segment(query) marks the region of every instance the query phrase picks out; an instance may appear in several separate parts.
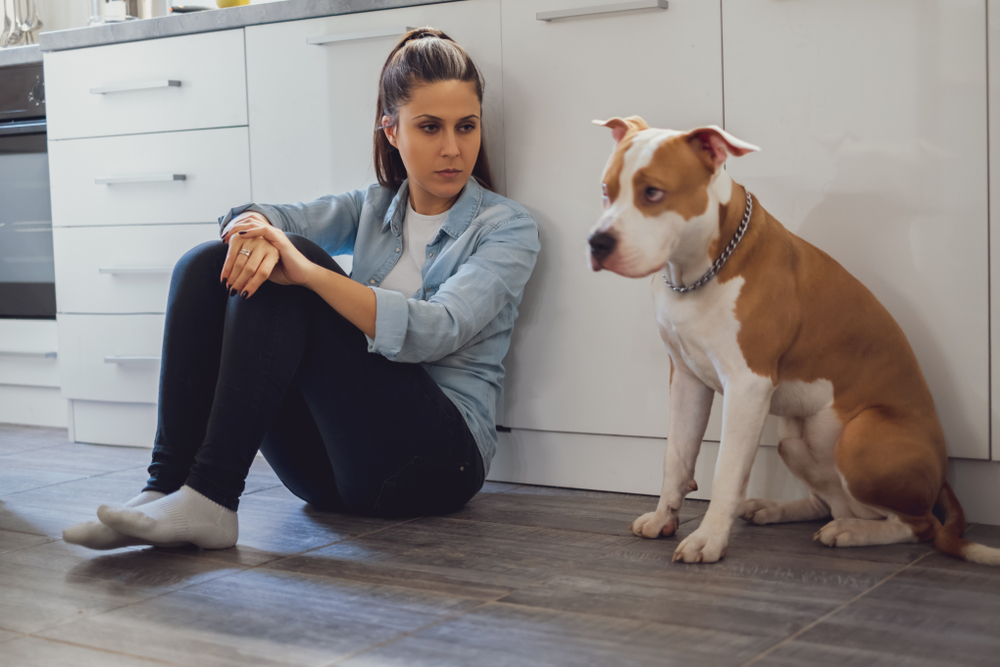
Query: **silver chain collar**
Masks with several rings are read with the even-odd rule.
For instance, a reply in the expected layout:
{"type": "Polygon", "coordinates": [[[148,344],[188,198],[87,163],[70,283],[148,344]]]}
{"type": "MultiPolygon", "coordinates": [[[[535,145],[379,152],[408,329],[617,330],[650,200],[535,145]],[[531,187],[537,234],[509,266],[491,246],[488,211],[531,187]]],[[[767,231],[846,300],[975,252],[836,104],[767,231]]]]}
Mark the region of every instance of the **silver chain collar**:
{"type": "Polygon", "coordinates": [[[752,202],[751,195],[747,189],[746,194],[746,206],[745,213],[734,235],[726,247],[707,272],[699,279],[689,286],[679,287],[670,282],[664,272],[662,276],[666,285],[676,292],[683,293],[694,291],[708,282],[721,270],[743,237],[748,225],[752,211],[752,202]]]}

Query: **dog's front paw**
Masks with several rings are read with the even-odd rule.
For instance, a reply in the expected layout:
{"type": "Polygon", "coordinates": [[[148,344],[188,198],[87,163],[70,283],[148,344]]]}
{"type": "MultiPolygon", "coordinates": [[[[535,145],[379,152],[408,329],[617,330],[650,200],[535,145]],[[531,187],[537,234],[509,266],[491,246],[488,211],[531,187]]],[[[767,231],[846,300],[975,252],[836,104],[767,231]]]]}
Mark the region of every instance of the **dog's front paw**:
{"type": "Polygon", "coordinates": [[[670,536],[675,532],[678,526],[678,521],[676,517],[669,514],[661,514],[657,512],[650,512],[639,517],[630,525],[631,531],[636,535],[648,539],[654,539],[663,536],[670,536]]]}
{"type": "Polygon", "coordinates": [[[776,511],[780,504],[774,501],[759,499],[749,499],[744,502],[741,511],[741,517],[748,522],[758,525],[764,525],[776,522],[780,511],[776,511]]]}
{"type": "Polygon", "coordinates": [[[703,527],[697,530],[682,541],[674,552],[673,558],[674,562],[682,561],[686,563],[714,563],[724,557],[728,544],[728,535],[709,530],[703,527]]]}

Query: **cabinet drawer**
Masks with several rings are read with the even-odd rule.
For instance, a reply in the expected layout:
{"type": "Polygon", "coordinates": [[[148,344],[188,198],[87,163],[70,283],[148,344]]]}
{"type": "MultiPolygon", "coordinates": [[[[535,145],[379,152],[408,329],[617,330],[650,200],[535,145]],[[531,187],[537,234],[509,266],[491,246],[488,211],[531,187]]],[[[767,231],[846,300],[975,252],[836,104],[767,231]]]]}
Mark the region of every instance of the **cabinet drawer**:
{"type": "Polygon", "coordinates": [[[63,395],[68,398],[92,400],[157,403],[158,386],[164,315],[85,315],[61,314],[57,318],[59,335],[60,369],[63,395]]]}
{"type": "Polygon", "coordinates": [[[247,125],[243,29],[112,45],[44,54],[49,140],[247,125]]]}
{"type": "Polygon", "coordinates": [[[214,221],[231,207],[250,200],[249,149],[246,127],[228,129],[49,142],[49,160],[53,223],[54,227],[174,223],[205,223],[214,221]]]}
{"type": "Polygon", "coordinates": [[[56,388],[60,387],[57,351],[57,335],[56,322],[49,320],[26,320],[0,319],[0,384],[56,388]]]}
{"type": "Polygon", "coordinates": [[[160,225],[76,228],[58,228],[53,230],[53,243],[56,262],[56,284],[57,306],[60,313],[164,313],[172,268],[183,254],[200,243],[218,238],[218,225],[214,223],[189,225],[160,225]]]}

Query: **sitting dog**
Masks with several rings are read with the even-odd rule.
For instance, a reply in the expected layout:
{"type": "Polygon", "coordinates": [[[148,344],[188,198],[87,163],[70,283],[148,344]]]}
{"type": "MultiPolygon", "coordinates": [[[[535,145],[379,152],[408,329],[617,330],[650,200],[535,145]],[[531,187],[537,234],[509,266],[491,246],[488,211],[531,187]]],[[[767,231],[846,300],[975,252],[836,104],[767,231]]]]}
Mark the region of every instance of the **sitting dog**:
{"type": "Polygon", "coordinates": [[[873,295],[830,256],[786,230],[723,168],[727,158],[759,149],[712,125],[685,132],[649,128],[640,117],[593,122],[612,130],[616,146],[603,174],[604,212],[589,238],[591,266],[634,278],[651,276],[656,321],[670,357],[669,425],[662,492],[656,510],[636,519],[630,529],[645,539],[673,535],[684,496],[697,488],[692,476],[716,391],[723,395],[723,431],[710,505],[699,528],[677,545],[673,561],[714,563],[725,555],[733,521],[740,516],[754,524],[831,519],[814,537],[827,546],[846,547],[932,540],[940,551],[970,561],[1000,566],[1000,551],[963,540],[964,513],[946,479],[947,459],[944,435],[936,415],[931,394],[903,331],[873,295]],[[809,487],[810,497],[787,503],[745,498],[747,483],[767,413],[780,416],[780,456],[791,472],[809,487]],[[945,518],[943,525],[932,512],[937,504],[945,518]]]}

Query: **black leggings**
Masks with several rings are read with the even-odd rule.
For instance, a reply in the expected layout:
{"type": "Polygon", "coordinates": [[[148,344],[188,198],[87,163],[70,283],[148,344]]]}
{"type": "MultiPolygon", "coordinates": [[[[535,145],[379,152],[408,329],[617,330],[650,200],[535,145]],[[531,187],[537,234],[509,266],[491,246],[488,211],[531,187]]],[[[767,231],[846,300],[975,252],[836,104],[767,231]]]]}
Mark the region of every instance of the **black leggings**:
{"type": "MultiPolygon", "coordinates": [[[[163,344],[157,431],[146,489],[170,494],[184,484],[235,511],[252,461],[259,448],[282,482],[297,496],[318,508],[387,516],[438,514],[457,510],[479,491],[484,481],[484,464],[474,438],[457,407],[419,364],[398,363],[368,352],[367,337],[307,288],[265,282],[251,298],[231,297],[219,281],[228,246],[217,240],[192,248],[175,266],[170,287],[163,344]]],[[[337,263],[315,243],[291,233],[288,238],[310,261],[343,275],[337,263]]]]}

